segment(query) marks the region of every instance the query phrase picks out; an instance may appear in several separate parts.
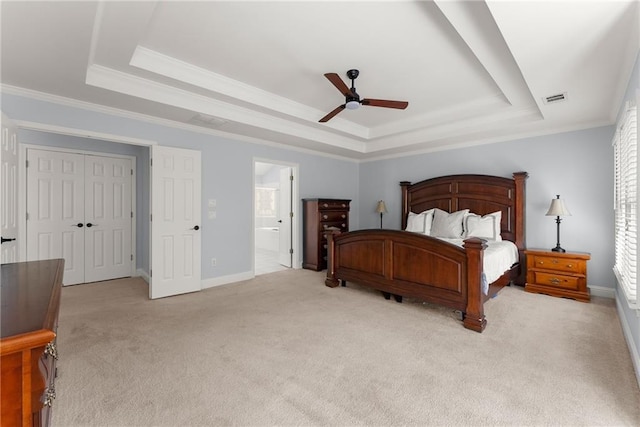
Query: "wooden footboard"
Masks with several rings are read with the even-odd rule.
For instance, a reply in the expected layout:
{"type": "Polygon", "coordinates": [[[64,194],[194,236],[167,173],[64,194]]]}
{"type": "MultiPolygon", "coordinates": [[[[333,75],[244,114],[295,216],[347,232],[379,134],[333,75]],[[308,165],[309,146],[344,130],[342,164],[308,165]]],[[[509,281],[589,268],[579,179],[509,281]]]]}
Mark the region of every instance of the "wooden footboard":
{"type": "Polygon", "coordinates": [[[483,251],[486,246],[484,240],[473,238],[464,241],[464,248],[425,235],[395,230],[361,230],[342,234],[336,232],[328,236],[328,269],[325,284],[330,287],[338,286],[340,280],[353,282],[392,294],[415,298],[449,307],[463,312],[465,327],[481,333],[486,324],[483,308],[483,296],[481,283],[483,259],[483,251]]]}

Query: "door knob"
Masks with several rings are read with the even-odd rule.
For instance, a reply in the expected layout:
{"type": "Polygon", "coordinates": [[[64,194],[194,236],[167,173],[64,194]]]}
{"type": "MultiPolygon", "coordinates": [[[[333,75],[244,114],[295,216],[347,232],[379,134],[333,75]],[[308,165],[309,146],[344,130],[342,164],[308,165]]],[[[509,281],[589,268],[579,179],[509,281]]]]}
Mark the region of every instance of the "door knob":
{"type": "Polygon", "coordinates": [[[83,227],[83,224],[81,223],[77,223],[79,224],[71,225],[79,228],[81,228],[83,227]]]}
{"type": "Polygon", "coordinates": [[[99,226],[96,224],[88,223],[85,225],[89,228],[91,228],[93,226],[99,226]]]}
{"type": "Polygon", "coordinates": [[[0,237],[0,244],[3,243],[7,242],[14,241],[17,239],[15,238],[6,238],[0,237]]]}
{"type": "Polygon", "coordinates": [[[276,222],[281,223],[282,223],[282,220],[279,220],[276,222]]]}
{"type": "Polygon", "coordinates": [[[195,231],[199,230],[200,227],[197,225],[193,227],[192,230],[197,230],[195,231]]]}

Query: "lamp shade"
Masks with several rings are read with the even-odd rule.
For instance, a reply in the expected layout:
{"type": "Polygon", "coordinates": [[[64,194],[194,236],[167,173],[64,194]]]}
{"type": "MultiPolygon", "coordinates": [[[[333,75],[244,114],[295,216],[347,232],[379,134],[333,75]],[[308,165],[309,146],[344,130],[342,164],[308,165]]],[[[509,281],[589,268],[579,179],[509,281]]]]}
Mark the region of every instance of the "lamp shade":
{"type": "Polygon", "coordinates": [[[385,204],[383,200],[381,200],[377,203],[376,212],[379,213],[387,213],[386,205],[385,204]]]}
{"type": "Polygon", "coordinates": [[[558,194],[556,199],[552,199],[548,212],[547,211],[546,216],[572,216],[565,205],[563,201],[558,194]]]}

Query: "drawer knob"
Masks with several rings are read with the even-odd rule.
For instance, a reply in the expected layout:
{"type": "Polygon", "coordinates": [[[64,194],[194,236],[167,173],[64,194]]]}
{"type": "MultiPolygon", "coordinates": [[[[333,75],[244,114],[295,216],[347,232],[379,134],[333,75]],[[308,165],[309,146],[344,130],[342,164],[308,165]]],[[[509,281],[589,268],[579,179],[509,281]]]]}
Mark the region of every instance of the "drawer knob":
{"type": "Polygon", "coordinates": [[[327,208],[329,206],[326,202],[325,204],[324,202],[323,207],[327,208]]]}
{"type": "Polygon", "coordinates": [[[323,217],[323,219],[326,219],[324,220],[328,219],[328,215],[324,214],[323,217]]]}
{"type": "Polygon", "coordinates": [[[347,217],[346,216],[345,214],[341,214],[343,215],[341,216],[343,219],[347,217]]]}
{"type": "Polygon", "coordinates": [[[555,285],[557,285],[561,282],[560,279],[556,278],[552,278],[551,280],[550,278],[550,282],[555,285]]]}
{"type": "Polygon", "coordinates": [[[573,268],[573,264],[568,264],[567,267],[569,268],[573,268]]]}
{"type": "Polygon", "coordinates": [[[342,225],[343,228],[346,228],[346,224],[344,222],[342,225]]]}

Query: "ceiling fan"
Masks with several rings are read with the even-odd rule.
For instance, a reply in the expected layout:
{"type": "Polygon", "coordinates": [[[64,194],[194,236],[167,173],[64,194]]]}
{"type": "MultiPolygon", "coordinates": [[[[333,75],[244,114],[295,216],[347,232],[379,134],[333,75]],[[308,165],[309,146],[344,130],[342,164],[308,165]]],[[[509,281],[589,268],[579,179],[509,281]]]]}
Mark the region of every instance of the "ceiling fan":
{"type": "Polygon", "coordinates": [[[359,70],[355,69],[351,69],[347,71],[347,76],[351,81],[351,87],[350,89],[336,73],[327,73],[323,75],[345,96],[345,104],[339,106],[321,119],[318,122],[326,122],[346,108],[349,109],[356,109],[361,105],[400,109],[404,109],[408,106],[408,102],[404,101],[397,101],[374,99],[370,99],[366,98],[361,100],[354,85],[354,80],[359,76],[359,70]]]}

